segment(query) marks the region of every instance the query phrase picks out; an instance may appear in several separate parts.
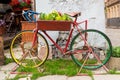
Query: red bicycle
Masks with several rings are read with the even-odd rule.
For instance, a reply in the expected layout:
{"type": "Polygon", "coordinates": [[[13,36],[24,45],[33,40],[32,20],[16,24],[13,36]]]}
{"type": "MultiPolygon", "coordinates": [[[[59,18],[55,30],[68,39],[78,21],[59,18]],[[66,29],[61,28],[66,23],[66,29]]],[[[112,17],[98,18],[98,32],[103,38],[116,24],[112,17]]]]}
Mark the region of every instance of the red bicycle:
{"type": "MultiPolygon", "coordinates": [[[[36,28],[33,30],[25,30],[18,33],[13,39],[11,43],[10,49],[11,55],[14,60],[16,63],[25,67],[36,67],[40,66],[47,60],[49,53],[49,46],[47,41],[45,37],[43,36],[46,36],[61,52],[65,55],[71,55],[72,58],[75,63],[80,66],[87,69],[96,69],[101,67],[105,64],[106,64],[110,57],[112,52],[112,45],[110,40],[103,32],[93,29],[87,29],[88,20],[87,22],[87,20],[79,22],[77,22],[78,16],[80,16],[80,14],[79,12],[70,14],[67,14],[74,18],[74,21],[45,21],[39,20],[35,22],[36,24],[36,28]],[[64,48],[61,48],[49,35],[46,31],[47,30],[56,30],[69,31],[69,36],[66,42],[66,44],[64,48]],[[81,30],[79,25],[84,23],[85,25],[85,30],[81,30]],[[73,32],[75,32],[74,35],[75,33],[77,34],[73,37],[73,32]],[[55,26],[58,28],[53,28],[51,27],[55,26]],[[30,38],[32,35],[32,39],[30,38]],[[53,26],[50,26],[51,25],[53,26]]],[[[27,11],[23,14],[26,19],[30,21],[34,21],[36,19],[33,17],[39,13],[37,13],[33,11],[27,11]]]]}

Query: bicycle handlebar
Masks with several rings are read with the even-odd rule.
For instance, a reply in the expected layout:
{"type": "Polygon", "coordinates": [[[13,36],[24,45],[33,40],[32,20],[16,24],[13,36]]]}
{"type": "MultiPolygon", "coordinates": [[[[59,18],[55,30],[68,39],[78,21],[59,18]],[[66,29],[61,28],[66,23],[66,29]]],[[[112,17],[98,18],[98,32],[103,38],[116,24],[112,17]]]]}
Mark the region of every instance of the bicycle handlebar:
{"type": "Polygon", "coordinates": [[[36,12],[35,12],[31,10],[26,10],[28,11],[24,11],[23,10],[22,15],[25,19],[26,20],[30,22],[34,21],[35,23],[36,21],[36,19],[34,15],[36,15],[41,14],[36,12]]]}

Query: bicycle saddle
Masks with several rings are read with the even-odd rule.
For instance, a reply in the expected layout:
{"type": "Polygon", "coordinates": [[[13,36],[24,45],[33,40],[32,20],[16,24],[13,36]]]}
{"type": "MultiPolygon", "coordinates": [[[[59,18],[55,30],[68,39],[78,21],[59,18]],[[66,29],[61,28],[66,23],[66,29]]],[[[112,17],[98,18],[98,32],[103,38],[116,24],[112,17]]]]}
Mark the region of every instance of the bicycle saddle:
{"type": "Polygon", "coordinates": [[[81,12],[71,12],[69,13],[65,13],[72,17],[77,17],[81,15],[81,12]]]}

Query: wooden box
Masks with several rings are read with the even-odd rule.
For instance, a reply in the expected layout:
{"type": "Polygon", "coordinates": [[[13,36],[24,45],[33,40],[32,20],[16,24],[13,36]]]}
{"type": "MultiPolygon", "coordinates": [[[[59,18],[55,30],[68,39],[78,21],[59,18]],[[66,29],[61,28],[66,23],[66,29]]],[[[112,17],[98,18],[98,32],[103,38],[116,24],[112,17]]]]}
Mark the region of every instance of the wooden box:
{"type": "MultiPolygon", "coordinates": [[[[34,22],[22,21],[21,22],[22,26],[22,30],[31,30],[35,29],[36,25],[36,23],[34,22]]],[[[23,42],[27,42],[30,41],[30,43],[33,39],[33,33],[28,33],[23,35],[22,36],[22,40],[23,42]]]]}
{"type": "Polygon", "coordinates": [[[37,21],[37,28],[41,30],[55,31],[69,31],[71,27],[71,23],[73,22],[69,21],[48,21],[44,20],[41,20],[37,21]]]}
{"type": "MultiPolygon", "coordinates": [[[[22,30],[32,30],[36,28],[36,25],[39,30],[53,31],[69,31],[71,27],[71,23],[73,22],[69,21],[50,21],[41,20],[37,21],[37,25],[35,22],[21,21],[22,26],[22,30]]],[[[33,39],[33,34],[30,34],[26,35],[22,35],[22,41],[27,42],[28,41],[32,41],[33,39]]]]}

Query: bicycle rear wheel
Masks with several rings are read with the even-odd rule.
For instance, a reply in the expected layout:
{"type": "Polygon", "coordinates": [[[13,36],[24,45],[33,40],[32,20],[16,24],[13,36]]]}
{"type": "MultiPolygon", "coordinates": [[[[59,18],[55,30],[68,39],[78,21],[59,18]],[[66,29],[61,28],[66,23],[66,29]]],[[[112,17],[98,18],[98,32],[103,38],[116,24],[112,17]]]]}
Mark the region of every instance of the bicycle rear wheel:
{"type": "Polygon", "coordinates": [[[105,64],[107,63],[107,62],[110,58],[112,51],[112,45],[109,38],[103,33],[100,31],[92,29],[90,29],[82,31],[82,36],[85,38],[86,42],[85,44],[85,42],[79,33],[74,37],[72,41],[70,46],[70,50],[73,51],[71,55],[72,58],[74,62],[78,65],[84,67],[82,68],[91,69],[96,69],[101,67],[105,64]]]}
{"type": "Polygon", "coordinates": [[[31,30],[24,30],[26,31],[22,31],[15,36],[12,41],[10,47],[10,52],[13,59],[18,65],[21,65],[25,67],[29,67],[32,68],[37,67],[41,65],[45,62],[47,58],[49,53],[48,54],[49,50],[49,47],[47,42],[45,38],[39,33],[37,33],[37,39],[34,46],[32,48],[32,44],[34,32],[31,30]]]}

